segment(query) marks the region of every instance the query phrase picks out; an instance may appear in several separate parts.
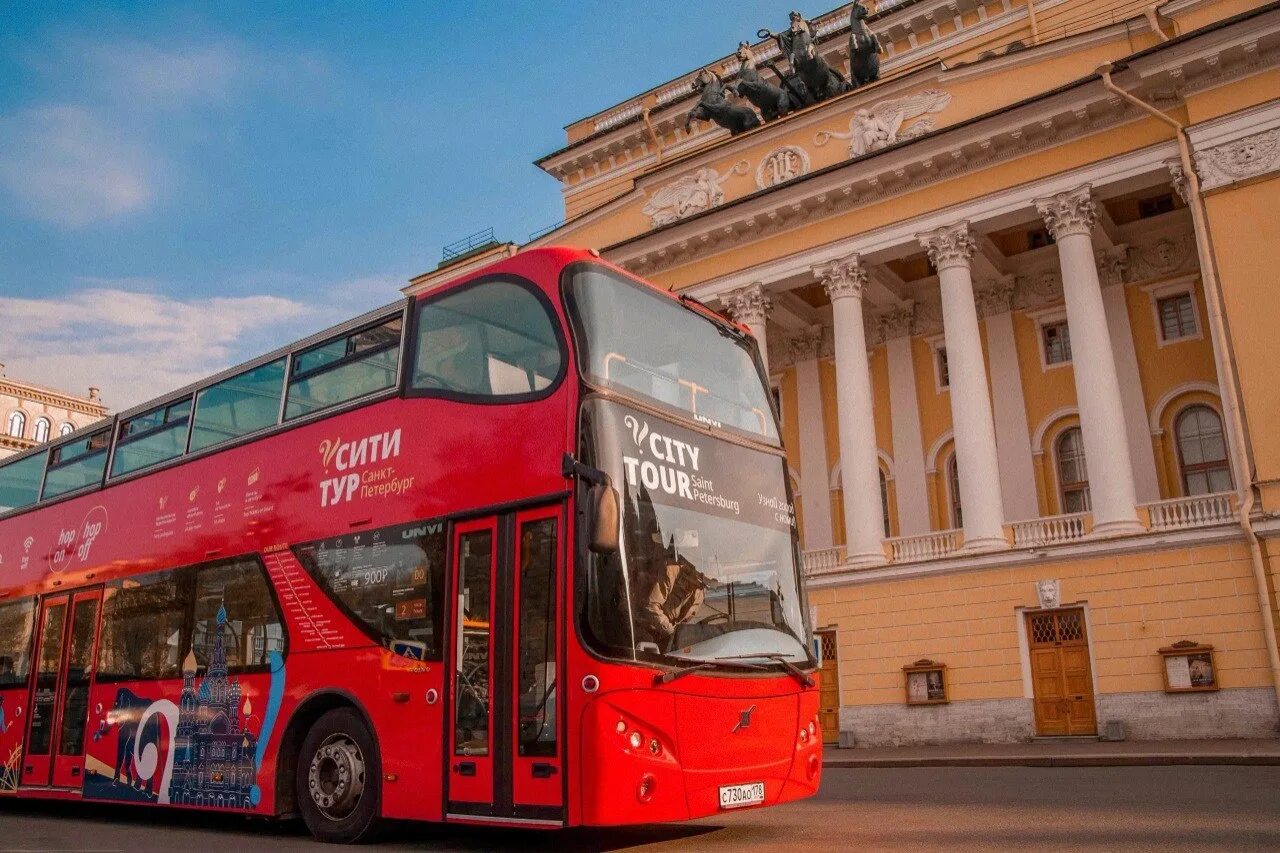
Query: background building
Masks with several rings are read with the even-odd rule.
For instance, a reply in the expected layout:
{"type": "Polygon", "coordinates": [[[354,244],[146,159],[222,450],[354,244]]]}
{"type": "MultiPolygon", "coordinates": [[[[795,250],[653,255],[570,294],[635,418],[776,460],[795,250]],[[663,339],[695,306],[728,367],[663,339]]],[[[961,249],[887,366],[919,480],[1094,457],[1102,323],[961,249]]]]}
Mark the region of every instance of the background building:
{"type": "MultiPolygon", "coordinates": [[[[1275,382],[1276,277],[1280,250],[1280,3],[1175,0],[1154,4],[1093,0],[905,0],[881,4],[866,21],[885,47],[880,80],[734,136],[705,120],[684,126],[695,99],[692,72],[567,127],[567,145],[537,163],[561,183],[568,221],[532,242],[591,246],[631,271],[724,309],[755,332],[777,390],[799,512],[813,618],[825,651],[824,713],[827,740],[860,745],[1126,733],[1135,738],[1276,735],[1280,658],[1275,643],[1275,553],[1280,527],[1280,383],[1275,382]]],[[[850,6],[812,19],[817,54],[848,74],[850,6]]],[[[709,67],[731,77],[739,62],[727,55],[709,67]]],[[[757,58],[782,60],[766,42],[754,46],[757,58]]]]}
{"type": "Polygon", "coordinates": [[[90,388],[88,397],[78,397],[56,390],[14,379],[5,375],[4,366],[0,365],[0,458],[20,452],[56,437],[68,434],[104,418],[108,412],[100,400],[98,388],[90,388]]]}

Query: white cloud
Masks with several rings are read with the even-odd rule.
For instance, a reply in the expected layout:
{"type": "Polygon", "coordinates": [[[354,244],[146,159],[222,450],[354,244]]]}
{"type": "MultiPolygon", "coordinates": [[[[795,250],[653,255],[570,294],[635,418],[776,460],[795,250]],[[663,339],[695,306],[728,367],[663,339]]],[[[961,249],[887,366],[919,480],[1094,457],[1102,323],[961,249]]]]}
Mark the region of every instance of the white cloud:
{"type": "Polygon", "coordinates": [[[75,227],[133,212],[146,206],[155,195],[155,186],[162,168],[145,144],[105,122],[86,109],[75,106],[35,107],[0,118],[0,183],[14,195],[31,216],[54,224],[75,227]]]}
{"type": "Polygon", "coordinates": [[[376,275],[313,289],[308,303],[272,295],[225,296],[178,299],[159,292],[155,283],[135,279],[125,280],[83,279],[84,288],[66,296],[50,298],[0,298],[0,360],[9,376],[83,395],[90,386],[101,387],[104,402],[116,412],[174,390],[370,309],[395,301],[401,281],[376,275]]]}
{"type": "Polygon", "coordinates": [[[246,73],[249,60],[239,47],[229,42],[213,42],[205,44],[189,44],[166,48],[139,41],[94,42],[75,40],[68,53],[80,62],[89,81],[98,90],[114,100],[131,103],[140,108],[180,105],[194,99],[221,98],[227,95],[236,81],[246,73]]]}

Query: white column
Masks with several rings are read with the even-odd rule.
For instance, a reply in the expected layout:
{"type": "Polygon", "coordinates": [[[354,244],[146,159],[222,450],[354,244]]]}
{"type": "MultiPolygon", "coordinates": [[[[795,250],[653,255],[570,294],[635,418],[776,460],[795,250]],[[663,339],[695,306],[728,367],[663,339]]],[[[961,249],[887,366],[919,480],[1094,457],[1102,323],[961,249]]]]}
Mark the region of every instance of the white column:
{"type": "Polygon", "coordinates": [[[1098,253],[1097,260],[1103,300],[1124,408],[1130,456],[1132,461],[1136,499],[1140,502],[1158,501],[1161,497],[1152,441],[1124,285],[1126,250],[1122,245],[1098,253]]]}
{"type": "Polygon", "coordinates": [[[1072,349],[1074,375],[1089,477],[1095,532],[1104,535],[1142,530],[1135,510],[1136,496],[1122,397],[1090,232],[1098,215],[1088,185],[1036,202],[1036,206],[1057,242],[1072,349]]]}
{"type": "Polygon", "coordinates": [[[966,221],[917,236],[938,270],[949,375],[952,414],[963,516],[966,551],[1008,547],[1003,528],[1002,493],[994,424],[970,267],[975,244],[966,221]]]}
{"type": "Polygon", "coordinates": [[[997,390],[992,399],[1005,519],[1013,521],[1037,518],[1040,514],[1034,468],[1034,460],[1011,310],[1015,284],[1010,277],[985,283],[975,294],[979,315],[985,319],[992,386],[997,390]]]}
{"type": "Polygon", "coordinates": [[[882,509],[880,499],[878,458],[862,301],[867,276],[856,255],[814,269],[832,302],[839,430],[847,554],[848,562],[855,565],[870,565],[884,562],[882,509]]]}
{"type": "Polygon", "coordinates": [[[879,326],[886,343],[893,444],[894,476],[899,532],[902,536],[921,535],[930,532],[930,521],[924,452],[911,339],[911,333],[914,320],[914,307],[894,309],[880,317],[879,326]]]}
{"type": "Polygon", "coordinates": [[[789,343],[795,362],[797,389],[797,416],[799,437],[800,495],[804,527],[804,549],[811,550],[830,548],[833,544],[833,530],[819,361],[822,349],[823,330],[821,326],[814,326],[793,337],[789,343]]]}
{"type": "Polygon", "coordinates": [[[772,304],[761,283],[755,283],[728,293],[721,299],[733,320],[747,327],[757,342],[763,363],[767,373],[769,369],[766,323],[772,304]]]}

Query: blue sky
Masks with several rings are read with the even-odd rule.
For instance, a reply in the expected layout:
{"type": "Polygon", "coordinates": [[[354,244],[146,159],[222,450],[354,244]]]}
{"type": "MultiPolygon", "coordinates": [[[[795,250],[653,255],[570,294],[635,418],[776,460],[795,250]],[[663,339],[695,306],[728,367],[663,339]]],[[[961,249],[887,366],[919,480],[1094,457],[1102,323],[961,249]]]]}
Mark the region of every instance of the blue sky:
{"type": "MultiPolygon", "coordinates": [[[[492,224],[500,237],[517,241],[563,217],[558,185],[531,162],[564,144],[563,126],[730,51],[762,26],[782,29],[790,6],[753,0],[605,3],[268,2],[166,3],[82,2],[40,3],[0,0],[0,358],[8,375],[75,391],[99,384],[110,407],[123,408],[397,297],[407,278],[435,266],[443,244],[492,224]]],[[[814,16],[835,4],[802,9],[814,16]]]]}

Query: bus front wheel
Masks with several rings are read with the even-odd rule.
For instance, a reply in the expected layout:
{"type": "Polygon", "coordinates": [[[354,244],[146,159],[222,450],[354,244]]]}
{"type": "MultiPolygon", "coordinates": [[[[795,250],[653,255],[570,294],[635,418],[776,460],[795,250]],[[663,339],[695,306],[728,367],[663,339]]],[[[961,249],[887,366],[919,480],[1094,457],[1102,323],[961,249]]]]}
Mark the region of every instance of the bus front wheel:
{"type": "Polygon", "coordinates": [[[305,738],[299,754],[296,780],[299,809],[310,832],[319,840],[332,843],[357,843],[368,840],[373,834],[379,813],[380,787],[380,763],[374,738],[360,715],[352,708],[337,708],[326,713],[317,720],[305,738]]]}

